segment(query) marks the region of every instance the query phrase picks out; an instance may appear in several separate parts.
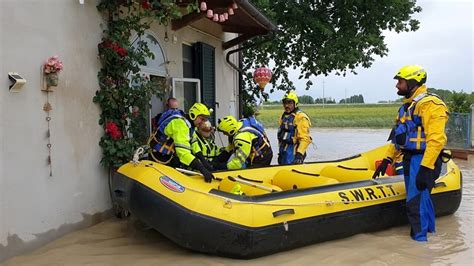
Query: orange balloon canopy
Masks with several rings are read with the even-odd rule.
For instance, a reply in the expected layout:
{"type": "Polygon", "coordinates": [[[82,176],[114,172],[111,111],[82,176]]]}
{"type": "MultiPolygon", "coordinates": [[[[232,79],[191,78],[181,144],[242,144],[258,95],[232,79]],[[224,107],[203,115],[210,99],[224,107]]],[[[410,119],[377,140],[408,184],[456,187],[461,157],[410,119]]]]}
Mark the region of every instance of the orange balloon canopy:
{"type": "Polygon", "coordinates": [[[270,69],[265,67],[261,67],[256,69],[253,74],[254,81],[258,84],[261,90],[263,91],[264,88],[271,79],[272,77],[272,73],[270,69]]]}

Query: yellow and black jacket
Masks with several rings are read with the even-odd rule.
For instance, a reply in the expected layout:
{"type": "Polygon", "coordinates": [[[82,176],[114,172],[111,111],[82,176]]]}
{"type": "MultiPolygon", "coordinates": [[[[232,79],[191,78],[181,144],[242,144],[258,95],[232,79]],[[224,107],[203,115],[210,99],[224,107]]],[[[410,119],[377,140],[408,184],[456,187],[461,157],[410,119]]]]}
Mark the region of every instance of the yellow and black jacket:
{"type": "Polygon", "coordinates": [[[176,154],[180,162],[188,167],[195,158],[191,151],[191,146],[190,142],[193,131],[191,124],[185,116],[183,111],[175,109],[170,109],[162,114],[157,124],[157,128],[153,133],[149,140],[150,154],[155,161],[165,164],[170,164],[176,154]]]}
{"type": "Polygon", "coordinates": [[[213,137],[207,138],[202,137],[197,130],[194,130],[193,136],[191,142],[192,151],[194,155],[199,154],[197,153],[201,152],[205,159],[210,162],[212,161],[218,156],[220,152],[220,148],[216,145],[213,137]]]}
{"type": "Polygon", "coordinates": [[[231,144],[226,149],[227,152],[232,152],[234,156],[231,160],[227,162],[227,169],[240,169],[250,167],[257,167],[270,165],[273,154],[271,147],[262,125],[254,118],[251,117],[240,120],[244,123],[234,136],[231,144]]]}

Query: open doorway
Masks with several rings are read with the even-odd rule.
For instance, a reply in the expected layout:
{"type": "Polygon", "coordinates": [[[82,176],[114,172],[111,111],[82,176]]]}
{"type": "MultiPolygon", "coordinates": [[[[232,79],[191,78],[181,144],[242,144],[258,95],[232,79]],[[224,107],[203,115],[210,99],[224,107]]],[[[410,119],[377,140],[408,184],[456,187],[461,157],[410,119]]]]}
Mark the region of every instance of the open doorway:
{"type": "Polygon", "coordinates": [[[152,96],[149,110],[144,111],[148,114],[145,122],[146,126],[146,134],[151,135],[153,129],[152,120],[156,115],[164,111],[166,98],[169,97],[170,91],[170,85],[168,79],[167,80],[168,74],[167,64],[169,63],[165,57],[165,54],[158,40],[158,39],[152,31],[147,30],[143,36],[134,38],[133,45],[137,45],[139,41],[144,41],[154,56],[153,58],[146,58],[145,63],[141,68],[141,73],[149,78],[151,82],[153,82],[154,86],[158,86],[162,94],[152,96]]]}

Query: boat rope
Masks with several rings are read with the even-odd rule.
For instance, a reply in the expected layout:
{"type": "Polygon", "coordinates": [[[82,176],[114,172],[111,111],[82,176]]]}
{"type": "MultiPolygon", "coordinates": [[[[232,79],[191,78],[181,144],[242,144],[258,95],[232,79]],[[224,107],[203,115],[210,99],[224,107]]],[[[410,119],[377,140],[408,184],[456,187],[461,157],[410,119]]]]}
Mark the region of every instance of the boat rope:
{"type": "MultiPolygon", "coordinates": [[[[253,205],[270,206],[287,207],[310,206],[315,206],[322,205],[331,206],[337,204],[344,204],[346,205],[351,204],[375,202],[393,198],[398,198],[404,196],[407,192],[403,192],[399,194],[387,196],[385,197],[359,201],[340,201],[331,200],[319,201],[303,203],[279,203],[263,202],[241,201],[216,194],[212,194],[206,191],[199,190],[184,186],[185,185],[181,184],[185,189],[196,193],[217,198],[224,200],[224,206],[230,206],[234,204],[245,205],[253,205]]],[[[166,175],[159,169],[153,166],[153,164],[149,164],[139,163],[144,166],[155,169],[158,172],[163,175],[166,175]]],[[[452,170],[436,180],[437,181],[441,180],[454,170],[452,170]]]]}
{"type": "Polygon", "coordinates": [[[139,160],[142,154],[143,155],[144,153],[144,147],[140,147],[136,149],[134,153],[132,161],[129,162],[135,166],[137,166],[139,164],[139,160]]]}

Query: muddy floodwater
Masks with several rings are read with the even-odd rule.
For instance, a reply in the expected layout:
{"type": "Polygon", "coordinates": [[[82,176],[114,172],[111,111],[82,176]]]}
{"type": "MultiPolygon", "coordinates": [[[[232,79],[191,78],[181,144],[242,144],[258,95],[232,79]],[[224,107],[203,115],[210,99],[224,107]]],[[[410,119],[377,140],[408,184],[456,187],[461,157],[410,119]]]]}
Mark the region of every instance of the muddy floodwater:
{"type": "MultiPolygon", "coordinates": [[[[188,251],[176,245],[158,233],[133,219],[123,220],[112,218],[89,228],[71,233],[44,246],[30,253],[15,257],[5,262],[6,265],[28,265],[35,264],[52,265],[75,264],[116,265],[164,265],[168,264],[191,265],[319,265],[333,264],[384,265],[390,264],[403,265],[453,264],[473,265],[474,257],[474,232],[473,228],[474,214],[474,158],[472,155],[468,161],[456,160],[463,173],[463,196],[461,206],[455,214],[436,219],[436,234],[430,235],[428,243],[420,243],[411,240],[409,236],[409,226],[407,225],[373,233],[359,234],[348,238],[316,244],[251,260],[235,260],[188,251]]],[[[381,145],[386,141],[388,130],[384,129],[313,129],[312,133],[315,144],[309,147],[307,161],[336,159],[353,155],[381,145]]],[[[272,144],[276,149],[276,130],[269,129],[268,133],[272,138],[272,144]]]]}

